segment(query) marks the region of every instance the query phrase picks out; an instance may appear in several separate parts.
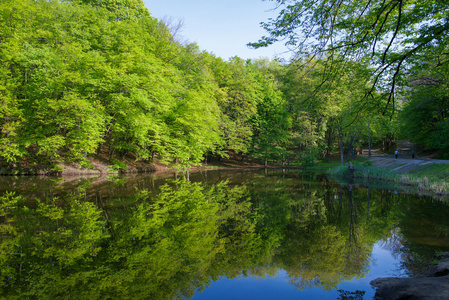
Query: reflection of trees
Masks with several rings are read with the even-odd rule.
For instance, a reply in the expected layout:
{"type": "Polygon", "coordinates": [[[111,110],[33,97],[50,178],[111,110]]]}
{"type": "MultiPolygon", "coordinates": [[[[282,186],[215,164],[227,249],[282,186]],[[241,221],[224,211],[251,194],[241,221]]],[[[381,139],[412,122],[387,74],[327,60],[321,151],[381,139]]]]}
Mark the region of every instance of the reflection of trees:
{"type": "Polygon", "coordinates": [[[389,235],[384,238],[383,238],[380,244],[382,248],[391,252],[391,254],[397,258],[401,256],[401,252],[402,244],[404,240],[398,228],[394,228],[387,234],[389,235]]]}
{"type": "MultiPolygon", "coordinates": [[[[413,206],[389,192],[336,185],[316,175],[312,178],[268,171],[266,176],[250,176],[238,173],[234,178],[247,181],[247,185],[221,183],[209,176],[207,184],[177,180],[168,185],[156,184],[163,187],[157,196],[151,188],[151,183],[139,185],[137,194],[111,200],[103,191],[75,194],[65,197],[33,200],[6,194],[0,200],[0,256],[2,296],[65,297],[76,294],[79,298],[120,298],[133,297],[161,299],[192,296],[197,289],[202,289],[221,276],[233,277],[250,275],[263,277],[267,274],[274,276],[281,267],[288,272],[291,284],[301,289],[317,286],[326,289],[333,289],[342,281],[365,276],[373,243],[382,238],[392,241],[393,224],[399,224],[403,239],[396,240],[392,249],[405,256],[407,262],[416,257],[415,252],[422,251],[412,242],[416,232],[412,221],[423,217],[427,223],[422,231],[431,227],[438,235],[447,234],[448,222],[436,217],[431,211],[421,212],[429,203],[424,201],[413,206]],[[150,185],[150,190],[142,189],[150,185]]],[[[357,299],[355,292],[342,291],[342,299],[357,299]]],[[[112,183],[119,189],[130,181],[119,180],[112,183]]],[[[201,174],[189,174],[192,181],[201,174]]]]}
{"type": "Polygon", "coordinates": [[[287,243],[283,249],[284,253],[282,253],[283,267],[289,274],[292,284],[301,289],[316,286],[326,289],[331,289],[337,285],[342,280],[346,279],[344,274],[342,274],[345,268],[344,263],[344,241],[335,226],[318,226],[314,228],[309,228],[309,231],[299,231],[294,235],[288,238],[287,243]]]}
{"type": "MultiPolygon", "coordinates": [[[[367,233],[366,232],[367,229],[366,224],[363,219],[359,219],[359,215],[362,215],[364,210],[361,202],[353,191],[353,187],[349,184],[347,194],[348,212],[344,215],[349,216],[348,225],[348,237],[346,243],[346,250],[345,252],[346,264],[351,271],[348,272],[359,275],[357,277],[365,277],[369,263],[371,251],[372,251],[372,245],[366,238],[367,233]]],[[[341,225],[345,226],[344,223],[341,225]]]]}
{"type": "Polygon", "coordinates": [[[363,300],[363,298],[366,292],[364,291],[360,291],[358,290],[354,292],[342,290],[338,290],[338,291],[340,294],[338,298],[336,299],[341,300],[363,300]]]}
{"type": "Polygon", "coordinates": [[[284,269],[288,272],[292,282],[295,286],[301,289],[307,288],[313,286],[317,286],[327,290],[333,288],[343,280],[349,279],[360,272],[347,263],[346,259],[348,251],[347,246],[347,238],[340,230],[337,226],[328,223],[325,214],[316,213],[325,210],[323,198],[310,198],[313,194],[296,203],[304,209],[296,209],[299,213],[294,217],[295,222],[291,222],[286,235],[288,237],[285,245],[283,248],[284,252],[282,256],[284,269]]]}
{"type": "Polygon", "coordinates": [[[373,245],[392,224],[392,216],[386,208],[392,203],[383,199],[383,194],[369,190],[352,186],[345,187],[326,184],[310,187],[302,194],[297,196],[292,207],[292,216],[286,234],[286,241],[282,248],[286,252],[282,253],[283,268],[287,270],[293,284],[301,289],[316,286],[326,289],[332,289],[341,281],[365,276],[368,270],[373,245]]]}
{"type": "Polygon", "coordinates": [[[2,219],[1,226],[1,249],[0,260],[3,269],[5,265],[9,267],[6,274],[2,278],[3,293],[30,295],[41,298],[56,295],[53,289],[57,287],[62,291],[67,290],[73,287],[73,280],[81,271],[80,266],[90,262],[100,253],[102,241],[109,235],[101,229],[103,222],[100,217],[101,213],[93,203],[81,201],[77,198],[62,200],[56,198],[52,199],[38,200],[31,206],[26,204],[22,197],[6,194],[0,198],[2,219]]]}
{"type": "Polygon", "coordinates": [[[2,196],[0,210],[1,250],[0,261],[2,268],[2,295],[10,295],[36,297],[75,297],[92,299],[105,298],[138,298],[161,299],[192,296],[197,289],[202,289],[221,276],[234,277],[243,273],[264,276],[267,272],[275,275],[277,268],[272,263],[273,247],[277,246],[279,237],[265,233],[257,234],[255,222],[268,222],[269,218],[262,220],[255,213],[244,186],[228,188],[226,183],[207,185],[178,180],[174,188],[165,184],[156,198],[143,189],[133,198],[104,202],[100,197],[95,200],[105,209],[101,211],[94,203],[82,201],[83,197],[73,196],[64,200],[53,198],[30,203],[17,196],[11,195],[2,196]]]}
{"type": "Polygon", "coordinates": [[[406,195],[398,194],[398,228],[400,228],[400,235],[396,229],[387,245],[389,250],[396,255],[402,258],[401,268],[405,270],[408,275],[413,276],[420,276],[428,267],[429,263],[433,260],[436,253],[449,250],[449,221],[447,217],[449,214],[449,205],[438,200],[427,197],[421,197],[415,201],[410,201],[406,195]]]}

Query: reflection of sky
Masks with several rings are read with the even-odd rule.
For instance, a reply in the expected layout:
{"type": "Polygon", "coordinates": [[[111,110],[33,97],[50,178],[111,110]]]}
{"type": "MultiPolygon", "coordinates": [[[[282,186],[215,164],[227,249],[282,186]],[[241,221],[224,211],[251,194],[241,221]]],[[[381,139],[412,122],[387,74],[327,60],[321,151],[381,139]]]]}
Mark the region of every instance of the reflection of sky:
{"type": "Polygon", "coordinates": [[[196,300],[205,299],[256,299],[260,300],[267,299],[336,299],[340,296],[339,289],[354,292],[357,290],[366,291],[364,299],[373,299],[375,291],[369,284],[370,281],[379,277],[401,277],[406,276],[400,272],[398,266],[400,262],[400,258],[395,258],[389,250],[383,249],[380,242],[377,242],[373,248],[371,263],[368,274],[363,278],[340,283],[337,288],[330,291],[324,291],[318,288],[312,288],[301,291],[290,285],[288,274],[284,270],[280,270],[276,276],[272,278],[268,278],[241,277],[234,279],[222,278],[200,293],[197,293],[192,299],[196,300]]]}

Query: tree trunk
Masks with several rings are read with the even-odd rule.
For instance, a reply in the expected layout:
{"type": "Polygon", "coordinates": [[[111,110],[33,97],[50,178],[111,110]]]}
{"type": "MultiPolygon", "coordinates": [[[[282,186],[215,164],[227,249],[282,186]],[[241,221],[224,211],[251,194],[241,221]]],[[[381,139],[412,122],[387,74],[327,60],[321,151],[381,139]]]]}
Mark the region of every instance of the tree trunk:
{"type": "Polygon", "coordinates": [[[369,139],[369,157],[371,157],[371,136],[370,123],[368,123],[368,127],[369,139]]]}
{"type": "Polygon", "coordinates": [[[345,165],[344,164],[344,158],[343,149],[344,151],[343,146],[343,135],[344,134],[340,133],[340,142],[341,158],[341,166],[345,165]]]}
{"type": "Polygon", "coordinates": [[[352,134],[350,140],[348,147],[347,157],[347,161],[351,160],[350,159],[350,155],[352,151],[354,139],[354,137],[352,134]]]}
{"type": "Polygon", "coordinates": [[[353,148],[352,155],[352,160],[355,160],[357,153],[356,146],[359,138],[357,137],[359,136],[356,136],[354,142],[353,140],[353,145],[352,150],[353,148]]]}
{"type": "Polygon", "coordinates": [[[333,136],[332,131],[329,131],[328,134],[327,143],[327,147],[325,153],[325,158],[328,158],[330,155],[330,150],[332,143],[332,138],[333,136]]]}

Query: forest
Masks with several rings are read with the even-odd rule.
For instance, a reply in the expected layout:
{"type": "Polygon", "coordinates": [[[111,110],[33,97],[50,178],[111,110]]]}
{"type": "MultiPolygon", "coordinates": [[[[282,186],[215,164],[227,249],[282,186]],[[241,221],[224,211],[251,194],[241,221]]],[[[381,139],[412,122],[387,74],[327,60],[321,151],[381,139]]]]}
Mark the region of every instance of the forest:
{"type": "Polygon", "coordinates": [[[269,34],[249,46],[261,48],[281,39],[294,50],[290,61],[271,59],[244,60],[236,56],[226,61],[201,49],[194,43],[181,43],[170,31],[170,26],[152,16],[141,0],[58,0],[1,0],[0,5],[0,161],[3,169],[14,169],[23,164],[57,167],[60,162],[71,163],[91,169],[90,158],[106,152],[110,161],[119,161],[125,157],[151,162],[157,160],[169,166],[180,168],[201,164],[209,158],[228,157],[231,153],[256,159],[261,163],[291,163],[310,165],[334,152],[342,152],[348,160],[361,147],[367,147],[369,141],[387,152],[393,150],[395,140],[409,140],[424,149],[438,152],[442,158],[449,156],[448,83],[449,6],[447,1],[357,1],[276,1],[282,9],[278,18],[263,25],[269,34]]]}

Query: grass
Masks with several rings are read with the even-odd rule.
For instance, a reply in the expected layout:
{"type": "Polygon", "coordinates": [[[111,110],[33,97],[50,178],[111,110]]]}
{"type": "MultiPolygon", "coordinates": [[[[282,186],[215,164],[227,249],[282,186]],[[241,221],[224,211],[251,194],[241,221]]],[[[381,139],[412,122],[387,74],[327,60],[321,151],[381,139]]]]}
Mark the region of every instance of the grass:
{"type": "Polygon", "coordinates": [[[429,164],[431,165],[418,166],[412,170],[408,173],[398,177],[398,182],[408,184],[412,184],[416,185],[419,191],[429,191],[432,193],[440,195],[449,195],[449,182],[447,181],[449,177],[449,164],[429,164]]]}
{"type": "MultiPolygon", "coordinates": [[[[418,192],[427,194],[442,195],[449,195],[449,164],[431,164],[423,166],[417,166],[407,173],[403,174],[390,169],[371,166],[369,161],[363,161],[363,159],[358,161],[353,162],[354,168],[354,178],[369,180],[375,180],[393,182],[406,186],[413,186],[417,188],[418,192]]],[[[330,166],[326,171],[326,173],[332,176],[349,176],[348,163],[343,166],[330,166]]]]}
{"type": "Polygon", "coordinates": [[[433,181],[446,180],[449,176],[449,164],[429,164],[431,165],[419,166],[411,171],[409,173],[410,176],[422,177],[426,177],[433,181]]]}
{"type": "MultiPolygon", "coordinates": [[[[374,166],[354,165],[354,177],[358,178],[367,179],[374,179],[379,180],[394,181],[397,175],[396,171],[389,170],[385,168],[373,167],[374,166]]],[[[332,168],[328,169],[326,173],[330,175],[337,176],[349,176],[348,164],[332,168]]]]}

